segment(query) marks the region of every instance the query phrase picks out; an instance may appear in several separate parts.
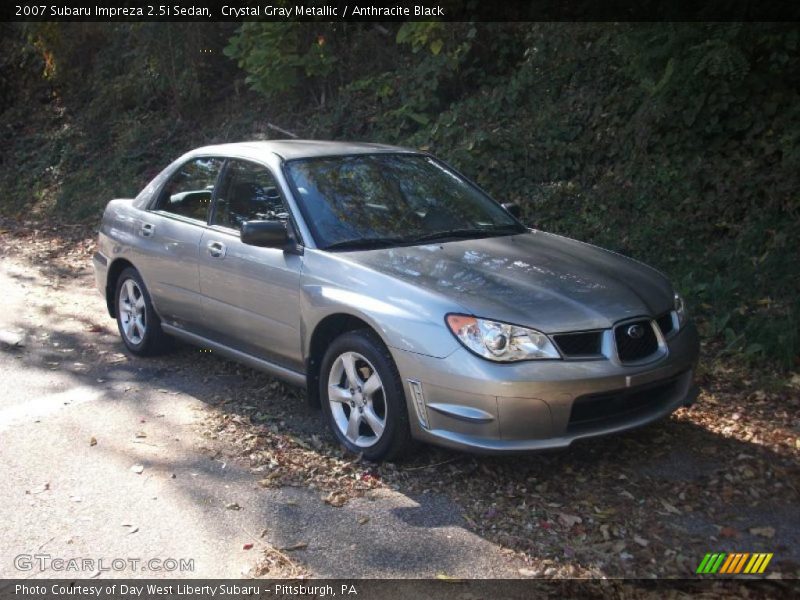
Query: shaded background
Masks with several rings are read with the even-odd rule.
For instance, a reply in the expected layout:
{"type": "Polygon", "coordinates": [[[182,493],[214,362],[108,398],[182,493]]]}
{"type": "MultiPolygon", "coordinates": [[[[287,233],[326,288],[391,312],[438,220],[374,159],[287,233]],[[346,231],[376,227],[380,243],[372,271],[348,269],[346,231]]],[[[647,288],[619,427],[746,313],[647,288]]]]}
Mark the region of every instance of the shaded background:
{"type": "Polygon", "coordinates": [[[400,144],[431,151],[474,178],[498,200],[519,202],[528,224],[611,248],[655,265],[671,276],[697,316],[707,351],[718,357],[735,355],[756,366],[796,368],[800,351],[800,243],[800,56],[797,24],[373,23],[68,23],[0,24],[0,127],[6,147],[0,157],[0,214],[35,227],[41,222],[96,224],[109,198],[131,196],[178,154],[206,143],[285,137],[280,128],[308,138],[359,140],[400,144]]]}

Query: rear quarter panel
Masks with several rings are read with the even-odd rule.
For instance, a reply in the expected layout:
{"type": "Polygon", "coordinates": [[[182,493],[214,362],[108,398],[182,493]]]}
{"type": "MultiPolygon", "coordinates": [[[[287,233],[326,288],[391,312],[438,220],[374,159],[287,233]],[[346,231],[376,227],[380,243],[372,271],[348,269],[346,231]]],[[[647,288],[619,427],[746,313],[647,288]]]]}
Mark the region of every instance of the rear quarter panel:
{"type": "Polygon", "coordinates": [[[108,261],[109,267],[114,260],[122,257],[129,257],[135,244],[134,224],[135,220],[132,199],[114,199],[107,204],[101,224],[98,239],[98,250],[108,261]]]}

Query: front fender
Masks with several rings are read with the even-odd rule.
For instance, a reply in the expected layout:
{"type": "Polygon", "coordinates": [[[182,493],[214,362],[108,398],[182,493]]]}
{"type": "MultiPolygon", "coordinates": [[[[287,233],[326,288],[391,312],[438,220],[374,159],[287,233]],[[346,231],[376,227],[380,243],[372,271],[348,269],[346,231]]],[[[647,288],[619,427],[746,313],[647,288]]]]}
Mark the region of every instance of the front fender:
{"type": "Polygon", "coordinates": [[[361,319],[371,326],[389,347],[438,358],[448,356],[458,348],[458,343],[446,327],[444,317],[449,312],[466,312],[463,308],[434,294],[356,264],[345,262],[325,253],[307,249],[304,258],[302,282],[302,306],[303,350],[307,357],[311,337],[318,324],[332,314],[344,314],[361,319]]]}

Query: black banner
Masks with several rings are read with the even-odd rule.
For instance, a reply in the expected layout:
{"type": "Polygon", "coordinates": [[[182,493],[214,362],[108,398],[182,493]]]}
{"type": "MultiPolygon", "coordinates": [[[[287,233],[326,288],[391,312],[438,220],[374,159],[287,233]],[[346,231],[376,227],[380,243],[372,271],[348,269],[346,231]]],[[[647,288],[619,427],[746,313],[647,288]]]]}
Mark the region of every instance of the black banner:
{"type": "Polygon", "coordinates": [[[481,21],[485,22],[538,21],[800,21],[800,3],[792,0],[710,0],[703,2],[644,0],[506,0],[499,2],[471,0],[396,0],[392,2],[349,0],[223,0],[217,3],[206,0],[188,0],[153,2],[63,0],[13,1],[0,7],[0,21],[88,21],[105,22],[128,21],[255,21],[285,22],[295,21],[481,21]]]}
{"type": "Polygon", "coordinates": [[[292,580],[183,580],[158,579],[150,580],[112,579],[58,580],[0,580],[0,600],[178,600],[238,600],[251,599],[328,598],[368,600],[471,600],[494,599],[527,600],[534,597],[557,598],[661,598],[667,595],[701,594],[707,597],[781,598],[795,596],[800,589],[798,581],[775,581],[716,577],[696,580],[427,580],[336,580],[314,579],[292,580]]]}

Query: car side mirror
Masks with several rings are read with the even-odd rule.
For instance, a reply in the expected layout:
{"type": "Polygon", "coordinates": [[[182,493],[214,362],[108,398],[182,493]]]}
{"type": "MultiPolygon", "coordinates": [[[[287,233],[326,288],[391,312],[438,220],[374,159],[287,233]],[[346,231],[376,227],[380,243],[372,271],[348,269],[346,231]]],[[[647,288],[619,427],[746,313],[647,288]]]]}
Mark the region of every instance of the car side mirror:
{"type": "Polygon", "coordinates": [[[243,223],[241,230],[241,241],[245,244],[262,247],[267,247],[284,249],[288,249],[294,246],[294,238],[290,235],[284,222],[276,220],[254,220],[243,223]]]}
{"type": "Polygon", "coordinates": [[[521,208],[518,204],[511,202],[513,203],[503,203],[502,206],[506,211],[514,217],[520,219],[522,215],[521,212],[521,208]]]}

